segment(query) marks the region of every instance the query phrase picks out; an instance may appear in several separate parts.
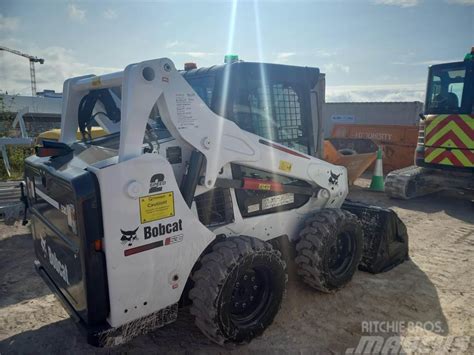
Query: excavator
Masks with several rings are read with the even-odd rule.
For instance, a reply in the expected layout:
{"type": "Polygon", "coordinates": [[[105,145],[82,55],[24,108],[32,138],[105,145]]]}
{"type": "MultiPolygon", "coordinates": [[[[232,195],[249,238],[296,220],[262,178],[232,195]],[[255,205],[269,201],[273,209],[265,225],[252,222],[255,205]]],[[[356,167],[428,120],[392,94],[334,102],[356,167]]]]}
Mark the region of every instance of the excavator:
{"type": "Polygon", "coordinates": [[[215,67],[194,69],[182,75],[168,57],[128,65],[122,72],[71,78],[64,82],[60,141],[45,140],[25,162],[26,201],[31,217],[36,270],[87,336],[88,343],[98,346],[114,346],[175,321],[181,305],[188,305],[198,328],[211,340],[221,345],[245,343],[260,335],[271,324],[281,305],[287,282],[287,260],[283,254],[290,249],[302,281],[320,292],[334,293],[349,283],[358,267],[373,272],[383,271],[406,260],[408,253],[406,228],[393,211],[347,201],[348,179],[346,168],[328,163],[309,154],[321,145],[318,121],[304,120],[318,110],[315,89],[320,76],[317,68],[289,67],[271,64],[235,62],[215,67]],[[107,134],[95,138],[90,130],[97,121],[107,134]],[[83,139],[77,139],[78,128],[83,139]]]}
{"type": "Polygon", "coordinates": [[[463,61],[434,65],[429,68],[424,113],[420,117],[419,134],[417,146],[415,153],[415,165],[405,168],[393,171],[387,175],[385,183],[385,191],[390,198],[409,199],[436,192],[446,190],[453,191],[474,200],[474,46],[471,51],[466,55],[463,61]]]}

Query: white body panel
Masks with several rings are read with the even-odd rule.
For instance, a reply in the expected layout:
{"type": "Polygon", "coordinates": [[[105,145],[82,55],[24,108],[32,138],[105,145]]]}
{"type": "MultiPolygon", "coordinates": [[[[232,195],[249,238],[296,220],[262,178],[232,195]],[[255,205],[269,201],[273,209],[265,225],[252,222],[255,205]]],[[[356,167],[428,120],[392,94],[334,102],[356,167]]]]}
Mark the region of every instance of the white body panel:
{"type": "Polygon", "coordinates": [[[115,327],[148,314],[177,302],[180,297],[190,272],[195,262],[209,242],[215,238],[214,234],[201,224],[184,202],[177,186],[171,166],[164,158],[156,154],[147,154],[118,164],[96,170],[101,190],[104,232],[104,246],[106,257],[110,307],[109,324],[115,327]],[[174,216],[147,223],[141,223],[140,216],[139,197],[150,195],[150,178],[158,172],[163,173],[165,182],[160,193],[174,192],[174,216]],[[160,224],[174,223],[182,220],[182,230],[146,239],[144,235],[144,227],[156,227],[160,224]],[[161,241],[165,238],[183,235],[182,241],[169,245],[165,245],[127,256],[123,255],[128,250],[161,241]],[[131,246],[120,241],[121,230],[134,230],[138,227],[137,238],[131,246]],[[127,186],[134,181],[142,190],[136,192],[136,199],[127,193],[127,186]],[[178,279],[174,279],[176,274],[178,279]]]}

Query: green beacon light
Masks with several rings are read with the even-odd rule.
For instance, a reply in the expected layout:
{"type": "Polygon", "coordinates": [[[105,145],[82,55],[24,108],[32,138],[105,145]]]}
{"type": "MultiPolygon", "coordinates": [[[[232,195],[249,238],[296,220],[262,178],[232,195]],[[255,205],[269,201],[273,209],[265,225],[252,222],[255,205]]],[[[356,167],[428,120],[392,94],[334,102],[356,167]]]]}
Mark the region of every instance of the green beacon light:
{"type": "Polygon", "coordinates": [[[471,50],[471,52],[466,54],[464,58],[464,61],[467,61],[474,60],[474,47],[472,47],[471,50]]]}
{"type": "Polygon", "coordinates": [[[227,64],[233,63],[238,61],[239,60],[238,55],[234,54],[226,54],[224,58],[224,63],[227,64]]]}

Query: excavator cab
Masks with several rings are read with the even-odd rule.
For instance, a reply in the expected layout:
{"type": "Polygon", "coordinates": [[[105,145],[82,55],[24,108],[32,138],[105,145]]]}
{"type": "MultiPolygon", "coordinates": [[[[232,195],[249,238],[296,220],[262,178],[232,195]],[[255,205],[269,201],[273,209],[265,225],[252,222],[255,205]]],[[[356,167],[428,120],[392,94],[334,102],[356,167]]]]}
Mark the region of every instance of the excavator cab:
{"type": "Polygon", "coordinates": [[[408,199],[444,190],[451,190],[471,198],[474,194],[474,46],[470,52],[465,56],[464,61],[440,64],[431,66],[429,70],[424,113],[421,117],[417,147],[415,153],[415,165],[389,173],[385,182],[385,191],[392,198],[408,199]]]}
{"type": "Polygon", "coordinates": [[[426,98],[425,114],[445,114],[449,113],[468,114],[472,114],[474,107],[474,85],[473,69],[474,61],[449,63],[431,66],[429,73],[428,88],[426,98]]]}
{"type": "Polygon", "coordinates": [[[420,127],[420,139],[417,150],[416,161],[417,166],[441,169],[456,169],[469,170],[474,168],[474,138],[473,134],[474,116],[474,60],[468,59],[462,62],[446,63],[430,67],[429,71],[425,110],[425,118],[420,127]]]}

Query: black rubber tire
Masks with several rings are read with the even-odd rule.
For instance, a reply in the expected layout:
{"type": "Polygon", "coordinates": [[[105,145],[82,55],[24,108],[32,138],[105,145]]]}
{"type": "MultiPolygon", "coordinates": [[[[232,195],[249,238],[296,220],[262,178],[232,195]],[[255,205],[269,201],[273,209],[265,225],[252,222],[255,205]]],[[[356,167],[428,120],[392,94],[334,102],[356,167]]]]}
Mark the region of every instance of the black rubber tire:
{"type": "Polygon", "coordinates": [[[194,286],[188,295],[192,301],[190,311],[195,317],[195,323],[205,335],[218,344],[240,344],[249,342],[255,337],[261,335],[266,328],[272,323],[275,316],[279,311],[286,287],[287,278],[285,262],[281,259],[281,254],[268,243],[252,237],[241,236],[229,238],[214,245],[211,252],[205,255],[201,260],[201,267],[193,273],[194,286]],[[235,292],[240,290],[238,283],[250,270],[254,270],[256,277],[264,278],[261,295],[255,295],[256,301],[251,303],[256,309],[254,319],[251,314],[247,320],[242,320],[240,315],[233,313],[234,309],[235,292]]]}
{"type": "Polygon", "coordinates": [[[300,233],[300,238],[296,246],[297,256],[295,260],[297,267],[297,272],[306,284],[320,291],[329,293],[334,292],[343,287],[352,279],[361,259],[363,248],[363,231],[357,216],[347,211],[339,209],[322,209],[305,221],[305,227],[300,233]],[[341,265],[335,269],[335,265],[330,266],[334,261],[334,250],[341,244],[347,244],[347,255],[341,254],[340,260],[341,265]]]}

